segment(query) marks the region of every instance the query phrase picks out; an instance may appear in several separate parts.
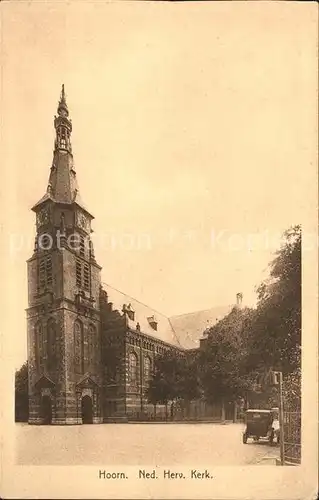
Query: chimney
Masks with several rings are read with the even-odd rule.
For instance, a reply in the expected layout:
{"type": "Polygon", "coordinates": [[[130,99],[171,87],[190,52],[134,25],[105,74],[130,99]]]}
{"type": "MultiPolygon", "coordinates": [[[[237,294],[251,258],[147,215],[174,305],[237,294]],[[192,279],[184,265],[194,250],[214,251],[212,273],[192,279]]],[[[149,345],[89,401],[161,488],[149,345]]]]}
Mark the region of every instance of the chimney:
{"type": "Polygon", "coordinates": [[[242,293],[237,293],[236,296],[236,306],[239,308],[241,308],[242,305],[243,295],[242,293]]]}

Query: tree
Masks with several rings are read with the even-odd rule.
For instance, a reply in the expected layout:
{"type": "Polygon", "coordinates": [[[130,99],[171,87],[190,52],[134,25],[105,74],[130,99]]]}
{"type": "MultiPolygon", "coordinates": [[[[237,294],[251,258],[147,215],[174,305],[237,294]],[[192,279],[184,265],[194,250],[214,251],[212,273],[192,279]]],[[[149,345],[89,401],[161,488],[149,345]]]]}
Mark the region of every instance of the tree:
{"type": "Polygon", "coordinates": [[[171,417],[173,417],[173,405],[175,401],[182,400],[189,402],[200,395],[198,372],[197,356],[193,353],[180,353],[176,351],[169,351],[155,359],[155,369],[148,389],[146,394],[149,402],[153,404],[156,412],[156,404],[165,404],[167,409],[168,402],[171,402],[171,417]]]}
{"type": "Polygon", "coordinates": [[[15,374],[15,422],[24,422],[28,421],[28,415],[29,411],[28,406],[28,364],[27,360],[15,374]]]}
{"type": "Polygon", "coordinates": [[[301,226],[293,226],[284,233],[282,247],[277,251],[273,260],[270,264],[270,271],[269,278],[262,283],[257,290],[258,296],[258,303],[253,325],[250,346],[251,353],[250,358],[251,367],[258,368],[262,367],[266,371],[272,368],[288,373],[292,372],[300,367],[301,337],[301,226]]]}
{"type": "Polygon", "coordinates": [[[186,355],[178,357],[178,378],[175,390],[177,398],[185,400],[189,402],[200,397],[201,393],[200,379],[199,350],[193,350],[191,351],[184,354],[186,355]]]}
{"type": "Polygon", "coordinates": [[[288,374],[284,377],[283,384],[283,396],[284,406],[285,410],[292,412],[301,412],[301,369],[299,368],[294,371],[288,374]]]}
{"type": "Polygon", "coordinates": [[[201,381],[206,399],[210,402],[221,402],[226,398],[233,400],[246,395],[246,391],[251,388],[254,377],[254,373],[247,370],[247,361],[249,353],[247,347],[247,338],[250,332],[252,319],[254,315],[254,311],[249,308],[240,309],[235,307],[229,314],[215,325],[205,332],[207,337],[205,344],[199,355],[200,373],[201,381]]]}
{"type": "Polygon", "coordinates": [[[147,400],[154,405],[154,412],[156,417],[156,404],[165,404],[166,408],[166,418],[167,416],[167,408],[168,402],[176,398],[176,382],[178,377],[177,373],[178,369],[177,358],[173,352],[168,352],[155,358],[154,369],[152,377],[146,393],[147,400]]]}

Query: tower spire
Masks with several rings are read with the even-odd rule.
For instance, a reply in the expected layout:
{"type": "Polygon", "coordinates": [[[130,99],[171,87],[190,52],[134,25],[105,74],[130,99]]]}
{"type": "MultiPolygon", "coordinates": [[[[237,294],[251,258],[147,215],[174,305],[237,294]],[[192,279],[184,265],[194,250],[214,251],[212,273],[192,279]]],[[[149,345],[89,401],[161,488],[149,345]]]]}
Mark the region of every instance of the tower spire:
{"type": "Polygon", "coordinates": [[[72,125],[66,100],[65,87],[63,83],[57,109],[57,114],[54,118],[54,126],[56,133],[53,155],[53,160],[46,194],[41,199],[33,208],[36,208],[48,199],[61,203],[75,203],[84,208],[79,192],[73,160],[71,141],[72,125]]]}
{"type": "Polygon", "coordinates": [[[61,116],[68,117],[69,113],[68,108],[66,101],[65,90],[64,84],[62,84],[62,88],[59,102],[57,112],[59,116],[61,116]]]}

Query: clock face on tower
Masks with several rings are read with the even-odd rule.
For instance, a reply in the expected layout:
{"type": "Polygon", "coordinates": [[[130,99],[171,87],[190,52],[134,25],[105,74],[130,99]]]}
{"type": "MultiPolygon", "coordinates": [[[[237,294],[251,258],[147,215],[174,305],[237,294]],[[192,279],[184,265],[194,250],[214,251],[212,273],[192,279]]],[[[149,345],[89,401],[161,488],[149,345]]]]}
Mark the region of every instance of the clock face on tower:
{"type": "Polygon", "coordinates": [[[49,210],[46,206],[46,208],[43,208],[38,212],[37,217],[37,223],[38,227],[44,225],[48,223],[50,219],[50,215],[49,210]]]}
{"type": "Polygon", "coordinates": [[[80,228],[87,232],[89,232],[89,220],[83,213],[79,212],[77,214],[77,223],[80,228]]]}

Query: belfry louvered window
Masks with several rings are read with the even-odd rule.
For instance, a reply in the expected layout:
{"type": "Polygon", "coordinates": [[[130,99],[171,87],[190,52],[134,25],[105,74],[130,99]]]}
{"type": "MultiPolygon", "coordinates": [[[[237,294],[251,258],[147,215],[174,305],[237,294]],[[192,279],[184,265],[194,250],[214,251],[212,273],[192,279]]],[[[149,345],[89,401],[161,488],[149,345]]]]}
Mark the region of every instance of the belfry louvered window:
{"type": "Polygon", "coordinates": [[[51,285],[52,283],[52,261],[50,257],[48,257],[46,261],[46,275],[47,285],[51,285]]]}
{"type": "Polygon", "coordinates": [[[39,284],[40,288],[44,287],[45,285],[45,271],[46,267],[45,262],[46,261],[42,260],[39,265],[39,284]]]}
{"type": "Polygon", "coordinates": [[[82,265],[81,261],[77,260],[76,263],[76,285],[80,287],[82,286],[82,265]]]}
{"type": "Polygon", "coordinates": [[[76,262],[76,285],[81,288],[83,288],[88,291],[90,290],[90,271],[89,264],[78,259],[76,262]]]}
{"type": "Polygon", "coordinates": [[[46,287],[47,286],[51,286],[53,281],[52,265],[52,261],[51,256],[49,256],[45,258],[40,260],[38,269],[39,287],[41,289],[46,287]]]}
{"type": "Polygon", "coordinates": [[[79,251],[80,255],[84,257],[85,255],[85,241],[83,236],[80,236],[80,240],[79,251]]]}
{"type": "Polygon", "coordinates": [[[90,286],[89,272],[89,268],[88,264],[84,264],[84,268],[83,269],[84,271],[83,276],[84,288],[87,290],[89,290],[90,286]]]}

